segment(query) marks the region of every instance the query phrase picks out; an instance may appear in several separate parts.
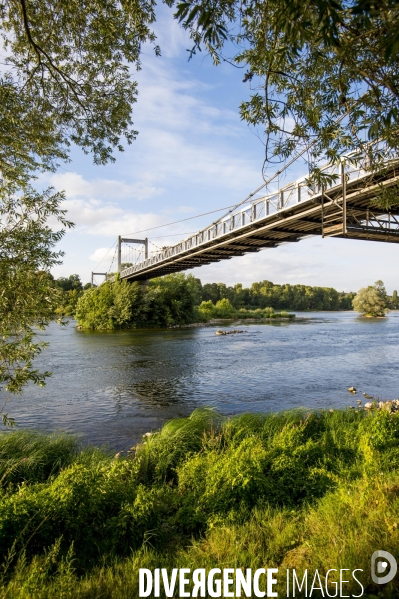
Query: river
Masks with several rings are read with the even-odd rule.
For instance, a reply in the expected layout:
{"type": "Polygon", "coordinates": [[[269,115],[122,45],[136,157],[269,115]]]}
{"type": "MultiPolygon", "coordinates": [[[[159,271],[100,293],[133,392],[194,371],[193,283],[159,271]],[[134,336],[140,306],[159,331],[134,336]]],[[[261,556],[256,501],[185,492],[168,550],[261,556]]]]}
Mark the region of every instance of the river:
{"type": "Polygon", "coordinates": [[[143,433],[159,428],[166,419],[190,414],[196,407],[215,406],[225,415],[249,411],[271,411],[302,407],[327,409],[355,405],[363,391],[382,399],[399,398],[399,312],[391,312],[386,319],[364,319],[351,312],[319,312],[314,313],[298,313],[296,322],[281,321],[268,324],[239,324],[246,333],[226,336],[215,336],[215,328],[89,332],[78,331],[73,320],[64,328],[53,322],[41,337],[50,344],[35,362],[37,368],[49,370],[53,373],[44,388],[29,386],[21,396],[14,397],[7,409],[10,416],[15,417],[20,428],[74,432],[85,442],[107,445],[116,450],[128,448],[140,439],[143,433]],[[352,385],[359,390],[355,397],[346,389],[352,385]]]}

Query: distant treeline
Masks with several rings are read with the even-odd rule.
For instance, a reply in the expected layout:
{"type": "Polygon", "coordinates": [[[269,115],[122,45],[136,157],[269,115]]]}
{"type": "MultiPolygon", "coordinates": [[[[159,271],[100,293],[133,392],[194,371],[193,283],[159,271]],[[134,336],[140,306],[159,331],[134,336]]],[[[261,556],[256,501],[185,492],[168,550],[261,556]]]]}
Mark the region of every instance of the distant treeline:
{"type": "Polygon", "coordinates": [[[260,282],[256,282],[246,289],[241,283],[229,287],[222,283],[212,283],[201,286],[201,296],[203,301],[210,300],[214,303],[225,298],[237,309],[244,308],[251,309],[271,307],[276,310],[352,310],[352,301],[356,293],[351,292],[347,293],[338,291],[333,288],[325,287],[314,287],[300,284],[294,285],[287,284],[279,285],[266,280],[260,282]]]}

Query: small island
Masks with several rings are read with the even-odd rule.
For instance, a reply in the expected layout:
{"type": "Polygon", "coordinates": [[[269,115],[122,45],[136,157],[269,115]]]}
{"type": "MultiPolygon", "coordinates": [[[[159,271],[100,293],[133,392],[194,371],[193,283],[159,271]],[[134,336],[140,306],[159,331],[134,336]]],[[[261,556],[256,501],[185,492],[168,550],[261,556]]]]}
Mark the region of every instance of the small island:
{"type": "MultiPolygon", "coordinates": [[[[136,282],[132,283],[120,279],[118,274],[112,281],[108,280],[98,287],[92,286],[83,290],[77,298],[72,314],[76,318],[78,330],[104,330],[150,328],[171,328],[213,326],[225,321],[267,322],[278,319],[285,320],[295,319],[295,315],[285,310],[276,310],[271,305],[263,307],[266,300],[259,294],[262,301],[244,308],[238,298],[243,285],[237,285],[231,300],[226,297],[205,300],[210,295],[205,292],[200,280],[190,275],[179,273],[149,280],[145,285],[136,282]]],[[[56,307],[57,314],[63,314],[63,307],[56,307]]],[[[223,291],[227,294],[230,288],[223,291]]]]}

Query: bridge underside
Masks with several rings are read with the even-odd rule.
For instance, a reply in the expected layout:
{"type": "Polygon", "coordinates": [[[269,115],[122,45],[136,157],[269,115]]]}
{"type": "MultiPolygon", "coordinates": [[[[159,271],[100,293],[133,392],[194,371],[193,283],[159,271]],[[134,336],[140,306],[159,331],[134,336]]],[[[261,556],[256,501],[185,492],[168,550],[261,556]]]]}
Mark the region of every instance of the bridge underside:
{"type": "Polygon", "coordinates": [[[392,165],[379,177],[368,175],[352,181],[342,178],[340,184],[314,194],[307,199],[279,208],[272,214],[266,214],[269,210],[265,203],[265,218],[243,217],[240,226],[231,230],[224,224],[222,234],[217,235],[217,226],[215,237],[207,233],[207,238],[194,243],[181,242],[177,251],[160,253],[155,259],[149,259],[140,264],[122,271],[121,278],[133,281],[153,278],[223,260],[268,248],[274,248],[282,244],[297,242],[309,236],[335,237],[394,243],[399,243],[399,205],[389,212],[375,206],[373,202],[383,189],[391,188],[399,183],[399,168],[397,163],[392,165]]]}

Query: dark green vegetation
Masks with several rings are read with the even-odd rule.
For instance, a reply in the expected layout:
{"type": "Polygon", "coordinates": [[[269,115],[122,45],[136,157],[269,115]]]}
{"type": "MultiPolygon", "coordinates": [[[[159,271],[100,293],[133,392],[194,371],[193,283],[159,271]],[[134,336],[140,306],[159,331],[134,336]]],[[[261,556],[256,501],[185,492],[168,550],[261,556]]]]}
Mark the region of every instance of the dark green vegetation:
{"type": "MultiPolygon", "coordinates": [[[[239,284],[228,286],[223,283],[209,283],[202,285],[200,280],[189,275],[177,274],[149,281],[148,287],[140,287],[137,283],[128,288],[126,283],[119,284],[112,291],[110,283],[90,291],[91,287],[89,283],[83,286],[78,275],[56,279],[54,283],[58,289],[62,290],[55,312],[60,315],[79,315],[78,319],[84,328],[114,328],[132,326],[164,326],[206,321],[212,318],[277,318],[281,313],[277,311],[294,310],[351,310],[355,293],[339,292],[333,288],[304,285],[276,284],[266,280],[254,283],[248,289],[239,284]],[[78,308],[77,312],[78,301],[83,295],[78,308]]],[[[387,307],[394,309],[399,307],[396,291],[391,297],[385,293],[387,307]]]]}
{"type": "MultiPolygon", "coordinates": [[[[212,317],[235,317],[239,310],[253,311],[258,310],[254,317],[259,317],[259,310],[282,310],[351,310],[355,293],[339,292],[332,288],[285,284],[279,285],[266,280],[254,283],[248,289],[239,284],[228,286],[222,283],[209,283],[202,285],[200,280],[191,276],[173,275],[149,281],[149,291],[153,292],[156,287],[158,304],[163,302],[161,296],[167,295],[165,307],[168,306],[169,315],[160,316],[160,309],[156,310],[154,323],[163,324],[167,322],[178,324],[193,322],[192,318],[203,319],[206,312],[211,312],[209,300],[215,305],[222,300],[228,300],[229,304],[224,307],[219,305],[219,314],[215,310],[212,317]],[[184,302],[183,310],[177,311],[177,305],[170,303],[172,299],[184,302]],[[204,305],[202,318],[196,311],[196,307],[203,302],[207,302],[208,306],[204,305]],[[193,307],[188,308],[191,302],[193,307]],[[222,315],[229,312],[227,316],[222,315]]],[[[90,283],[83,286],[78,275],[70,275],[69,277],[56,279],[54,283],[58,289],[62,290],[55,312],[61,315],[75,315],[77,303],[84,290],[90,289],[90,283]]],[[[88,295],[85,301],[80,303],[81,317],[85,320],[86,310],[93,310],[102,293],[108,297],[106,305],[110,306],[109,302],[111,297],[108,286],[103,289],[88,295]],[[85,304],[89,302],[90,295],[90,307],[85,304]]],[[[134,318],[135,323],[151,321],[151,300],[142,307],[141,313],[134,318]]],[[[124,295],[137,298],[144,296],[144,289],[139,290],[137,285],[124,295]]],[[[120,286],[115,291],[116,295],[120,294],[120,286]]]]}
{"type": "MultiPolygon", "coordinates": [[[[73,275],[67,279],[55,281],[56,285],[68,287],[63,294],[63,302],[55,311],[60,314],[74,314],[80,326],[85,329],[109,329],[154,326],[158,327],[182,325],[214,319],[232,318],[236,319],[293,318],[284,310],[351,310],[355,293],[340,293],[332,288],[314,287],[302,285],[277,285],[267,281],[255,283],[249,288],[243,288],[242,284],[229,287],[221,283],[206,284],[202,286],[201,281],[191,275],[173,274],[161,278],[150,280],[146,286],[117,279],[115,283],[107,282],[99,287],[86,286],[85,293],[77,275],[73,275]]],[[[388,307],[394,307],[394,295],[391,299],[385,292],[385,301],[388,307]]]]}
{"type": "Polygon", "coordinates": [[[339,292],[332,288],[322,287],[314,287],[307,285],[293,285],[287,284],[279,285],[266,280],[251,284],[251,288],[244,288],[241,284],[237,284],[233,287],[228,287],[222,283],[205,284],[202,288],[202,301],[210,300],[214,303],[225,298],[237,309],[244,308],[251,309],[271,307],[276,310],[351,310],[355,293],[349,293],[339,292]]]}
{"type": "Polygon", "coordinates": [[[40,170],[53,170],[59,160],[69,160],[69,149],[72,143],[78,145],[87,153],[92,152],[96,164],[103,164],[113,159],[113,150],[123,150],[123,141],[131,143],[136,134],[132,126],[132,110],[138,93],[136,82],[131,79],[128,64],[139,69],[141,46],[144,42],[151,42],[158,54],[150,24],[155,20],[154,4],[145,0],[130,0],[121,4],[115,1],[96,3],[65,0],[30,2],[23,0],[0,0],[0,33],[5,47],[4,68],[0,77],[0,104],[2,108],[0,134],[0,168],[5,178],[25,183],[40,170]]]}
{"type": "Polygon", "coordinates": [[[198,282],[192,275],[176,274],[149,281],[147,286],[141,285],[137,282],[133,283],[122,281],[117,277],[114,283],[107,281],[101,286],[88,289],[78,300],[75,315],[79,325],[85,329],[108,329],[153,326],[162,327],[180,324],[188,324],[196,321],[197,313],[196,309],[200,300],[198,282]]]}
{"type": "MultiPolygon", "coordinates": [[[[191,33],[195,51],[203,46],[212,53],[215,62],[224,61],[223,48],[230,60],[245,69],[242,79],[250,84],[251,98],[241,104],[241,116],[249,124],[264,132],[266,137],[265,168],[271,169],[278,163],[283,163],[302,149],[308,148],[309,169],[320,184],[323,179],[318,166],[327,159],[334,160],[344,151],[361,150],[369,140],[382,140],[387,147],[397,151],[399,144],[398,78],[399,36],[399,8],[397,0],[380,0],[374,3],[367,0],[259,0],[243,3],[237,0],[182,0],[177,2],[177,18],[191,33]]],[[[378,170],[381,166],[379,153],[375,148],[369,152],[370,167],[378,170]]],[[[397,193],[388,198],[380,197],[382,206],[399,205],[397,193]]]]}
{"type": "MultiPolygon", "coordinates": [[[[53,308],[58,298],[58,294],[52,283],[49,271],[54,265],[60,263],[62,252],[57,251],[56,247],[63,234],[63,230],[53,231],[47,222],[50,217],[66,228],[71,225],[65,218],[65,213],[59,206],[62,199],[62,194],[46,191],[42,195],[30,189],[24,189],[19,196],[16,188],[9,184],[2,185],[2,174],[0,161],[0,279],[1,283],[0,304],[0,388],[3,383],[7,392],[17,393],[29,382],[42,385],[48,373],[40,373],[34,367],[32,362],[35,356],[42,351],[45,343],[35,341],[35,329],[44,328],[53,317],[53,308]]],[[[0,405],[0,413],[6,423],[5,406],[0,405]]]]}
{"type": "Polygon", "coordinates": [[[91,284],[89,283],[83,285],[78,274],[74,274],[67,277],[61,277],[54,280],[54,285],[59,292],[58,299],[54,312],[61,316],[71,316],[75,313],[78,300],[83,294],[84,290],[91,288],[91,284]]]}
{"type": "Polygon", "coordinates": [[[203,301],[198,308],[197,313],[199,321],[205,322],[214,319],[229,319],[252,320],[277,319],[286,318],[292,319],[296,318],[294,314],[289,314],[285,311],[275,312],[273,308],[269,307],[262,309],[250,309],[242,308],[238,309],[233,306],[228,299],[224,298],[214,304],[211,300],[203,301]]]}
{"type": "MultiPolygon", "coordinates": [[[[80,449],[71,438],[22,432],[0,434],[0,498],[1,596],[8,599],[98,598],[133,599],[138,595],[138,568],[279,567],[283,578],[279,596],[285,596],[284,568],[319,570],[322,578],[329,568],[363,568],[360,579],[369,593],[379,594],[369,581],[370,555],[380,546],[397,556],[399,549],[399,415],[381,411],[292,412],[273,414],[246,414],[227,419],[206,408],[184,419],[170,421],[162,430],[149,436],[126,457],[112,457],[108,452],[92,448],[80,449]]],[[[385,587],[383,597],[393,596],[393,587],[385,587]]],[[[352,592],[359,594],[358,585],[352,592]]]]}
{"type": "MultiPolygon", "coordinates": [[[[339,293],[331,288],[323,288],[298,285],[275,285],[268,281],[252,284],[251,288],[244,288],[240,283],[231,288],[221,283],[203,284],[191,275],[176,274],[148,281],[148,286],[120,281],[113,283],[108,282],[97,288],[87,289],[84,294],[69,290],[67,298],[76,297],[76,308],[74,312],[79,324],[82,328],[101,329],[126,328],[140,326],[166,326],[181,325],[197,322],[205,322],[213,318],[264,318],[289,317],[286,313],[276,313],[274,309],[323,310],[351,309],[351,303],[355,294],[339,293]]],[[[66,313],[67,309],[61,306],[56,311],[66,313]]],[[[69,309],[72,314],[72,302],[69,309]]]]}

